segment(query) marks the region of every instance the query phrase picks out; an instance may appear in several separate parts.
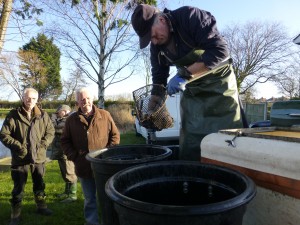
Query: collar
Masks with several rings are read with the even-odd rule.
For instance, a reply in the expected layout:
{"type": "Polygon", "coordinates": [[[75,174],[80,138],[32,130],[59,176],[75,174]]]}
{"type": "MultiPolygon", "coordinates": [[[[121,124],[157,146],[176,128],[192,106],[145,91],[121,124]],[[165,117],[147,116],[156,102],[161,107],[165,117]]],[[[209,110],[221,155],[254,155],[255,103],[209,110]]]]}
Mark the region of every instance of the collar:
{"type": "Polygon", "coordinates": [[[87,115],[83,114],[83,113],[80,107],[78,109],[78,114],[86,118],[93,117],[95,114],[95,106],[93,103],[92,108],[91,113],[90,111],[87,115]]]}
{"type": "Polygon", "coordinates": [[[26,105],[22,104],[21,109],[22,114],[25,115],[30,114],[35,117],[37,116],[41,116],[42,115],[42,111],[38,108],[39,107],[35,105],[33,109],[31,111],[27,111],[25,108],[25,106],[26,105]]]}

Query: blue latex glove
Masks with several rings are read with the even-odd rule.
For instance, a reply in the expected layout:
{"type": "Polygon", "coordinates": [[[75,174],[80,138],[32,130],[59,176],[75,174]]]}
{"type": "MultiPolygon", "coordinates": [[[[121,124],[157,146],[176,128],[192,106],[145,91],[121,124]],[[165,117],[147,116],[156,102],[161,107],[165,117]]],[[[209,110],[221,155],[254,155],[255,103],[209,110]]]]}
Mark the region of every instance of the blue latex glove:
{"type": "Polygon", "coordinates": [[[179,74],[177,74],[172,78],[171,78],[167,85],[167,92],[169,96],[170,94],[170,96],[180,91],[184,91],[185,90],[185,86],[188,80],[185,79],[179,76],[179,74]]]}

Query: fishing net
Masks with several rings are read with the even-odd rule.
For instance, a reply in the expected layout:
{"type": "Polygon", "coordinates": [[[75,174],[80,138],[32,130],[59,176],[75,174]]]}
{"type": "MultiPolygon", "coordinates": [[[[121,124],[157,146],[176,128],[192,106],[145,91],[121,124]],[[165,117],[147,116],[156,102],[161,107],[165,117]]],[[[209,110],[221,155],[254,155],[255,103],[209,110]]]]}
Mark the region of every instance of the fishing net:
{"type": "Polygon", "coordinates": [[[166,100],[168,96],[165,87],[158,85],[150,84],[152,85],[147,85],[138,89],[133,92],[133,98],[135,103],[136,113],[137,118],[142,126],[148,129],[154,129],[159,131],[173,126],[174,119],[170,115],[167,109],[166,104],[166,100]]]}

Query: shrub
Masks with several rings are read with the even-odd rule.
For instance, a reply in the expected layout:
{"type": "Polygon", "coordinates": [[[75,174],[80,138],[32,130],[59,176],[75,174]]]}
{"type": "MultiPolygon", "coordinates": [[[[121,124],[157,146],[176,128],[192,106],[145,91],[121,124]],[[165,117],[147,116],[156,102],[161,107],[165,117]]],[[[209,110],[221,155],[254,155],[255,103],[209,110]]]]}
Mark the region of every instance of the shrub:
{"type": "Polygon", "coordinates": [[[122,132],[130,131],[134,130],[134,118],[132,115],[132,108],[130,104],[124,103],[119,103],[117,104],[113,104],[108,106],[107,109],[111,114],[117,126],[121,133],[122,132]]]}

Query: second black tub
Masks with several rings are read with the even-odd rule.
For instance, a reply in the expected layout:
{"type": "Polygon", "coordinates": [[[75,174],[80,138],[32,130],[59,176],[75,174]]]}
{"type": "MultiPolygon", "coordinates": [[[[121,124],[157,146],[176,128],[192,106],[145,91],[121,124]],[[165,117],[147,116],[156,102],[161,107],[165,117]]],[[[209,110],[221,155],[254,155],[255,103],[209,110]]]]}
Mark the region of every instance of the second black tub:
{"type": "Polygon", "coordinates": [[[163,146],[155,145],[122,145],[99,150],[91,152],[86,156],[87,160],[91,162],[91,166],[95,177],[96,185],[97,189],[98,201],[100,203],[101,219],[101,223],[104,225],[119,225],[118,217],[113,207],[113,203],[107,196],[105,192],[105,184],[110,177],[116,173],[128,167],[145,163],[159,161],[166,159],[173,153],[169,148],[163,146]]]}

